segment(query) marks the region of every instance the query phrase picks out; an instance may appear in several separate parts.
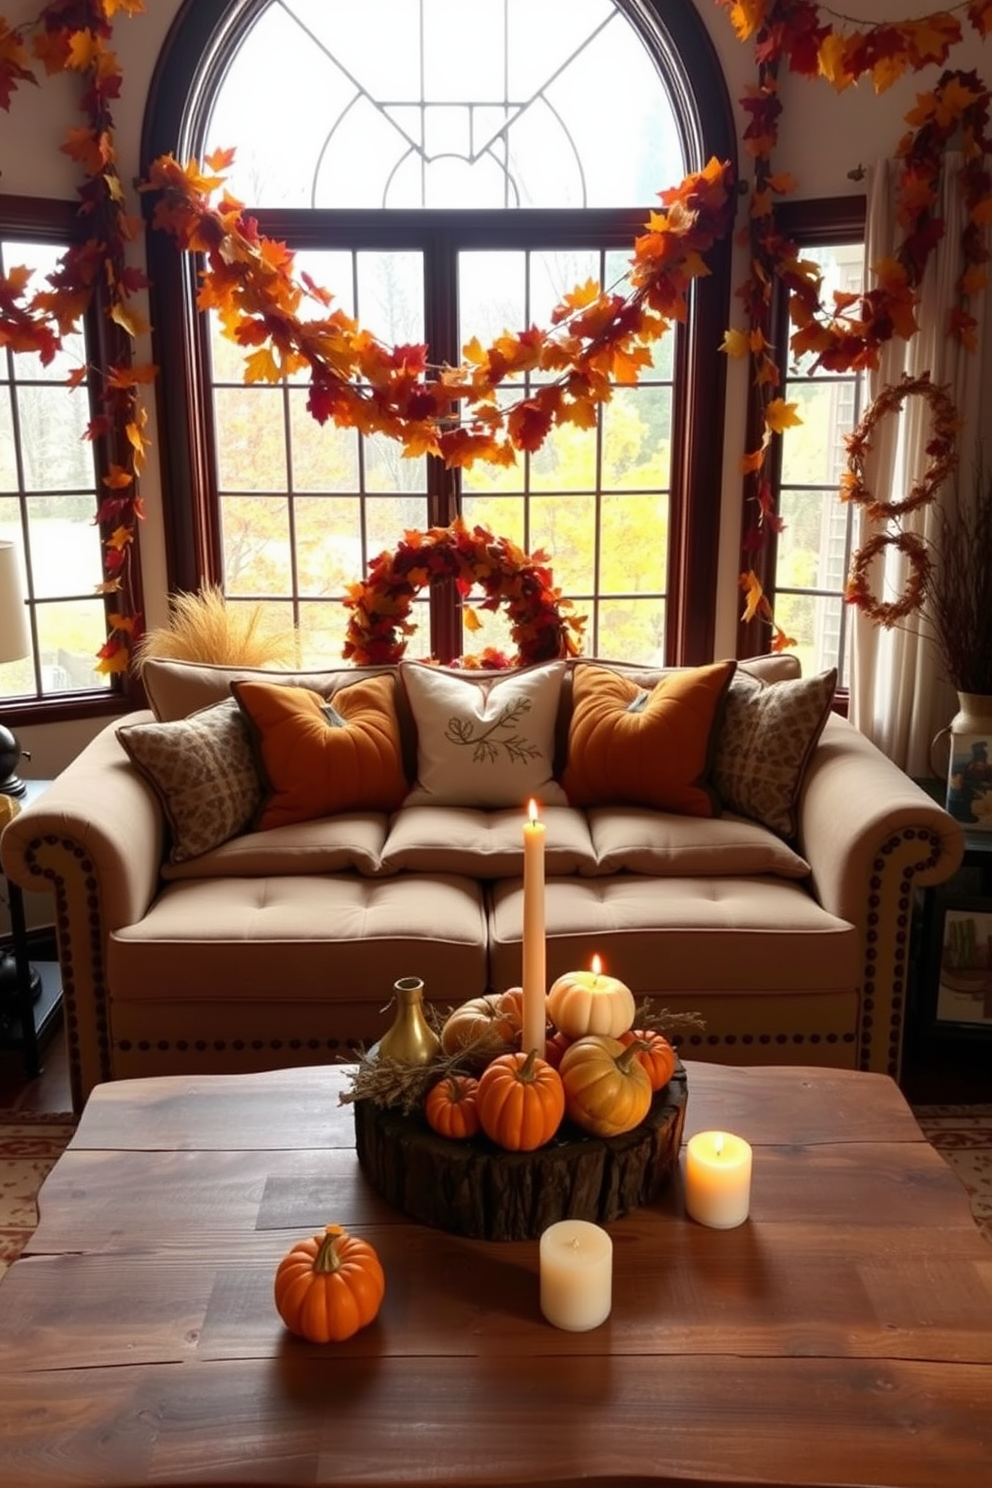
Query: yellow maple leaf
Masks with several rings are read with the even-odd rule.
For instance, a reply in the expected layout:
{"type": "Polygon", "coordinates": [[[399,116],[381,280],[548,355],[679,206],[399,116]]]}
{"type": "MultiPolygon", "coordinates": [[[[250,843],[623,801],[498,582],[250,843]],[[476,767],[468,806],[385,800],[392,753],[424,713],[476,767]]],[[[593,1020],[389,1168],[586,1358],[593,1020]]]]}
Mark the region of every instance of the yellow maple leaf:
{"type": "Polygon", "coordinates": [[[483,622],[479,616],[477,610],[469,605],[462,608],[462,619],[466,629],[472,632],[476,632],[483,628],[483,622]]]}
{"type": "Polygon", "coordinates": [[[818,68],[821,75],[830,82],[837,92],[841,92],[853,84],[855,80],[847,68],[847,40],[842,34],[831,30],[820,45],[818,52],[818,68]]]}
{"type": "Polygon", "coordinates": [[[106,540],[106,546],[121,551],[134,540],[132,531],[122,526],[118,526],[106,540]]]}
{"type": "MultiPolygon", "coordinates": [[[[739,40],[746,41],[763,22],[767,9],[767,0],[734,0],[729,6],[729,19],[739,40]]],[[[719,1],[726,4],[726,0],[719,1]]]]}
{"type": "Polygon", "coordinates": [[[111,305],[109,313],[111,319],[129,335],[135,337],[146,332],[149,328],[147,320],[140,313],[118,300],[111,305]]]}
{"type": "Polygon", "coordinates": [[[274,383],[279,381],[281,375],[279,367],[269,347],[262,347],[245,358],[244,369],[244,382],[249,383],[254,383],[262,381],[274,383]]]}
{"type": "Polygon", "coordinates": [[[783,433],[786,428],[801,425],[803,421],[797,412],[798,404],[794,402],[788,402],[781,398],[777,398],[770,401],[765,410],[764,420],[767,428],[778,434],[783,433]]]}
{"type": "Polygon", "coordinates": [[[764,592],[760,581],[752,569],[739,576],[739,584],[745,596],[745,606],[741,617],[744,622],[750,622],[758,612],[764,597],[764,592]]]}
{"type": "Polygon", "coordinates": [[[102,674],[113,674],[126,672],[129,668],[130,663],[128,650],[124,645],[110,655],[101,657],[95,664],[94,670],[102,674]]]}
{"type": "Polygon", "coordinates": [[[749,355],[752,348],[748,333],[731,328],[726,331],[719,349],[732,358],[743,358],[749,355]]]}
{"type": "Polygon", "coordinates": [[[112,490],[122,490],[133,484],[133,477],[131,473],[116,463],[112,463],[108,474],[102,478],[102,484],[112,490]]]}
{"type": "Polygon", "coordinates": [[[905,73],[908,64],[905,53],[898,53],[879,59],[872,68],[872,81],[876,94],[880,95],[886,91],[905,73]]]}

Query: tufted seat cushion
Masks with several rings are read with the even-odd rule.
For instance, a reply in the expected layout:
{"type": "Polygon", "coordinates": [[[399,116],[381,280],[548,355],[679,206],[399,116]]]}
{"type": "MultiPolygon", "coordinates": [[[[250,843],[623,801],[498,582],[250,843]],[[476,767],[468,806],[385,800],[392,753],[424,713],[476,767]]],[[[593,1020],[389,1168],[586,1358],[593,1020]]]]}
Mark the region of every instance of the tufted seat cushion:
{"type": "Polygon", "coordinates": [[[273,1003],[313,1004],[316,1033],[331,989],[335,1006],[346,1008],[348,1024],[357,1038],[375,1039],[387,1024],[382,1014],[397,978],[413,975],[423,978],[429,995],[440,1001],[460,1001],[486,984],[486,924],[481,885],[464,877],[436,875],[369,879],[353,873],[200,880],[168,884],[138,923],[123,927],[109,937],[108,972],[112,984],[121,989],[115,996],[115,1038],[134,1041],[150,1026],[162,1027],[162,1005],[196,1001],[201,1020],[212,1021],[227,1039],[236,1038],[251,1021],[251,1004],[272,1010],[273,1003]]]}

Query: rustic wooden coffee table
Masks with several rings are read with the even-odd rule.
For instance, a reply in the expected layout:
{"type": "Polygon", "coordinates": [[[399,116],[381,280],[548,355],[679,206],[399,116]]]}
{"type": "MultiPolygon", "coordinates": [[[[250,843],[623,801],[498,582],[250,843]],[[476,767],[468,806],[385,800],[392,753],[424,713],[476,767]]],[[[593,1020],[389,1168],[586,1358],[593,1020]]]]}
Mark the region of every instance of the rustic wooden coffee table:
{"type": "Polygon", "coordinates": [[[706,1230],[685,1219],[680,1176],[657,1204],[612,1223],[615,1265],[612,1318],[590,1334],[561,1333],[542,1321],[538,1303],[538,1243],[465,1240],[408,1222],[371,1191],[353,1155],[351,1107],[337,1105],[342,1071],[311,1069],[244,1076],[148,1079],[101,1086],[89,1101],[76,1137],[43,1188],[39,1231],[0,1284],[0,1483],[9,1488],[43,1485],[344,1484],[365,1488],[555,1485],[884,1485],[897,1488],[979,1488],[992,1474],[992,1250],[977,1232],[959,1182],[923,1138],[895,1085],[882,1076],[804,1069],[734,1069],[690,1063],[686,1132],[718,1127],[744,1135],[755,1146],[751,1220],[735,1231],[706,1230]],[[387,1272],[387,1295],[378,1321],[344,1345],[315,1348],[286,1335],[272,1307],[272,1273],[290,1241],[334,1219],[373,1239],[387,1272]]]}

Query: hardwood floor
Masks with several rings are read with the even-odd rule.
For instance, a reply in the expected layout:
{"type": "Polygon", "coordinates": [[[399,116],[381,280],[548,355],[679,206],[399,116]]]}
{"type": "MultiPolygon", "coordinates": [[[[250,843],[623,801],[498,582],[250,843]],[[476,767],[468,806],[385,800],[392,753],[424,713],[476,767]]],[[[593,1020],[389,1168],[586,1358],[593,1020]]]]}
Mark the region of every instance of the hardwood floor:
{"type": "Polygon", "coordinates": [[[64,1043],[62,1023],[60,1018],[42,1048],[42,1072],[34,1081],[27,1078],[22,1055],[19,1049],[9,1048],[0,1049],[0,1108],[42,1113],[63,1112],[72,1111],[67,1055],[64,1043]]]}

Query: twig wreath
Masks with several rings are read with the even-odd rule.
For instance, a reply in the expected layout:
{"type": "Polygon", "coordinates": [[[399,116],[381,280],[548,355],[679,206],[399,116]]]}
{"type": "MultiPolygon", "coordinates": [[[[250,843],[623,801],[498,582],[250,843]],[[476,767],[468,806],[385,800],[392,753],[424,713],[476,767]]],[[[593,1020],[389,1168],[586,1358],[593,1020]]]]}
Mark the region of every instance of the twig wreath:
{"type": "Polygon", "coordinates": [[[845,594],[846,600],[864,612],[872,622],[885,628],[890,628],[922,606],[930,580],[932,564],[925,542],[917,534],[902,531],[877,533],[861,546],[853,557],[845,594]],[[910,562],[910,573],[905,589],[898,600],[888,602],[880,600],[873,594],[869,578],[871,567],[876,557],[890,547],[902,552],[910,562]]]}
{"type": "Polygon", "coordinates": [[[885,386],[869,407],[856,429],[845,437],[848,454],[848,468],[841,478],[840,496],[842,501],[852,501],[865,507],[870,520],[895,519],[931,503],[940,487],[957,465],[956,437],[960,422],[956,407],[944,388],[932,382],[928,371],[916,377],[905,374],[898,383],[885,386]],[[883,500],[873,495],[865,483],[865,464],[871,449],[871,436],[883,418],[900,410],[907,397],[925,397],[933,416],[926,447],[929,461],[923,475],[913,483],[908,495],[900,500],[883,500]]]}
{"type": "MultiPolygon", "coordinates": [[[[573,605],[556,587],[543,550],[529,555],[516,545],[479,524],[471,529],[459,518],[449,526],[408,532],[395,550],[383,552],[371,562],[366,580],[349,587],[344,603],[351,612],[343,655],[357,665],[395,664],[404,656],[409,636],[417,630],[409,615],[416,595],[437,578],[453,578],[463,600],[477,584],[487,595],[478,608],[494,612],[503,607],[509,619],[511,638],[518,651],[514,658],[490,647],[478,657],[464,656],[457,665],[497,669],[578,655],[586,617],[566,613],[573,605]]],[[[479,624],[472,608],[462,610],[470,629],[479,624]]]]}
{"type": "MultiPolygon", "coordinates": [[[[916,377],[904,375],[897,384],[886,385],[870,406],[856,429],[845,438],[848,449],[848,468],[841,480],[841,499],[863,504],[870,520],[894,521],[931,503],[957,463],[956,435],[961,423],[954,404],[944,388],[933,383],[928,372],[916,377]],[[923,475],[913,483],[908,496],[900,500],[881,500],[873,496],[865,481],[865,463],[871,448],[871,436],[882,419],[899,410],[908,397],[925,397],[933,418],[926,446],[929,462],[923,475]]],[[[932,565],[926,542],[919,535],[898,529],[874,534],[854,554],[845,593],[846,601],[860,608],[872,622],[888,629],[922,607],[929,587],[932,565]],[[906,586],[897,601],[883,601],[874,595],[868,578],[874,561],[886,548],[894,548],[907,558],[910,568],[906,586]]]]}

